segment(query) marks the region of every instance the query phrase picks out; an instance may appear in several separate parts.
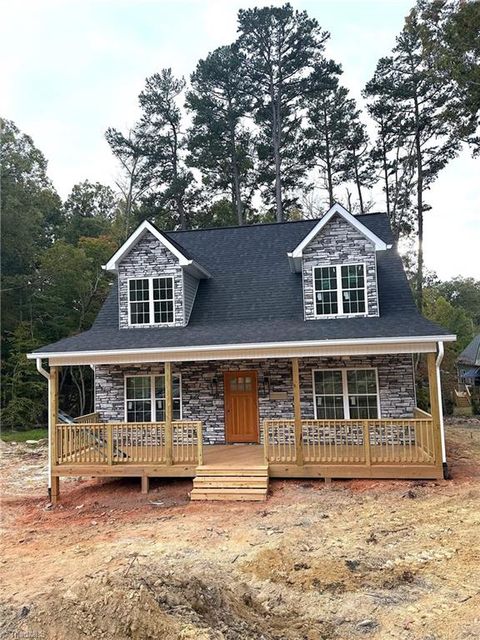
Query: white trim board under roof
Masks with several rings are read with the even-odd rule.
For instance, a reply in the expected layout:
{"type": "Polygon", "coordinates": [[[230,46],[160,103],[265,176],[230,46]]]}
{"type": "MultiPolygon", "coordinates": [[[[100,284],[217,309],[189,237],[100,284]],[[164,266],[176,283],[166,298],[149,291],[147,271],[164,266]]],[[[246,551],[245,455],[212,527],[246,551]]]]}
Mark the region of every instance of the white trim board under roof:
{"type": "Polygon", "coordinates": [[[194,260],[189,258],[185,255],[161,232],[146,219],[137,228],[103,267],[106,271],[116,271],[119,263],[128,252],[144,237],[146,233],[150,233],[167,249],[178,259],[180,266],[193,276],[200,279],[205,278],[211,278],[211,274],[204,268],[194,260]]]}
{"type": "Polygon", "coordinates": [[[436,352],[438,342],[454,341],[457,336],[451,335],[437,336],[375,338],[343,340],[308,341],[267,343],[234,344],[172,347],[156,347],[136,349],[120,349],[67,352],[36,352],[27,354],[28,359],[48,359],[51,365],[95,364],[122,363],[127,364],[149,362],[223,360],[292,357],[331,356],[436,352]]]}
{"type": "Polygon", "coordinates": [[[287,254],[289,259],[292,272],[301,272],[302,266],[302,259],[303,251],[308,245],[328,223],[334,215],[339,215],[342,217],[365,237],[373,243],[376,251],[383,251],[392,247],[386,243],[363,224],[360,220],[345,209],[342,205],[335,203],[298,245],[293,251],[287,254]]]}

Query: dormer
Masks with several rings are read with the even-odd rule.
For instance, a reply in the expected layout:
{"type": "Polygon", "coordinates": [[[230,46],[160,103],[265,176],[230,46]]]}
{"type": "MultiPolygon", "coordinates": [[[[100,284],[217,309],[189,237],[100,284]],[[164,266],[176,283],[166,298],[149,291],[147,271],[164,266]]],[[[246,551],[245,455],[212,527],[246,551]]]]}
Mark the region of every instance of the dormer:
{"type": "Polygon", "coordinates": [[[288,256],[292,271],[302,273],[302,279],[305,320],[315,320],[329,318],[379,316],[376,252],[390,248],[387,244],[339,204],[335,204],[288,256]]]}
{"type": "Polygon", "coordinates": [[[116,273],[118,278],[119,314],[119,328],[171,327],[186,326],[189,320],[200,280],[211,276],[189,253],[148,221],[144,221],[119,249],[103,268],[116,273]]]}

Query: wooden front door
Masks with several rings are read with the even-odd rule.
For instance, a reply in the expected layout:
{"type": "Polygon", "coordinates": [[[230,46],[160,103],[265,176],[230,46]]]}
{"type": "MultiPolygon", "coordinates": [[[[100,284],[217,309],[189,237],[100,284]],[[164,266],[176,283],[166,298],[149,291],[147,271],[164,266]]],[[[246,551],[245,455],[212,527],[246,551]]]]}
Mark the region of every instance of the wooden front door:
{"type": "Polygon", "coordinates": [[[249,370],[243,371],[226,372],[224,376],[226,441],[230,443],[241,442],[259,442],[258,413],[257,372],[249,370]]]}

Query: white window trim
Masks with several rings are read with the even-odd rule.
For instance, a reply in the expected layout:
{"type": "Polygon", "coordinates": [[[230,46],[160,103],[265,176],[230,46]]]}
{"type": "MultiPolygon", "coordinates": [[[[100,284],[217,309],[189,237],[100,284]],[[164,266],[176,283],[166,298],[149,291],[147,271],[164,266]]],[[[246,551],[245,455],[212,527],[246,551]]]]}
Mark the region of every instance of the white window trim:
{"type": "MultiPolygon", "coordinates": [[[[150,378],[150,392],[151,414],[152,418],[150,422],[154,423],[157,422],[156,409],[155,386],[155,378],[165,376],[164,373],[145,374],[139,373],[138,374],[128,375],[124,375],[124,422],[128,423],[127,412],[127,379],[142,377],[150,378]]],[[[172,373],[172,382],[174,377],[178,377],[179,381],[179,385],[180,415],[180,420],[183,420],[183,398],[182,375],[181,373],[172,373]]]]}
{"type": "Polygon", "coordinates": [[[157,276],[140,276],[127,278],[127,300],[128,322],[128,327],[138,327],[165,326],[172,326],[176,322],[175,303],[175,278],[171,275],[159,275],[157,276]],[[172,281],[172,292],[173,314],[173,320],[170,322],[159,322],[137,323],[131,323],[131,306],[132,302],[130,299],[130,282],[134,280],[149,280],[149,318],[154,320],[153,279],[167,278],[172,281]]]}
{"type": "Polygon", "coordinates": [[[367,278],[366,262],[348,262],[350,263],[327,264],[312,265],[313,308],[315,319],[330,318],[368,316],[367,278]],[[363,266],[364,276],[364,287],[365,311],[354,313],[344,313],[343,308],[343,292],[341,276],[341,268],[350,266],[363,266]],[[334,314],[317,314],[315,278],[315,270],[322,268],[336,268],[337,294],[338,313],[334,314]]]}
{"type": "MultiPolygon", "coordinates": [[[[314,417],[317,421],[317,409],[316,396],[321,394],[316,394],[315,381],[315,372],[336,371],[340,371],[342,374],[342,388],[344,412],[344,420],[350,420],[350,409],[348,399],[349,396],[348,389],[347,371],[370,370],[375,370],[377,405],[377,419],[381,419],[380,392],[378,372],[378,368],[374,367],[366,367],[360,366],[358,367],[348,367],[324,368],[312,369],[312,387],[314,410],[314,417]]],[[[359,395],[372,395],[370,394],[356,394],[359,395]]],[[[358,419],[352,419],[356,421],[358,419]]]]}

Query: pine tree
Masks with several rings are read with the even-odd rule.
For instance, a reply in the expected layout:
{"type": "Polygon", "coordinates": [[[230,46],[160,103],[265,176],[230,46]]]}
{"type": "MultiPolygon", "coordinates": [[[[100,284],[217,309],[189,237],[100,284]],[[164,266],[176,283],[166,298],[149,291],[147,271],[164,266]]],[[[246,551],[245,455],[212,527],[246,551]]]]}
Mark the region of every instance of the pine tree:
{"type": "Polygon", "coordinates": [[[349,128],[346,139],[346,145],[345,158],[346,162],[343,174],[343,179],[354,183],[358,198],[358,209],[361,214],[365,213],[367,209],[367,204],[365,200],[365,191],[372,187],[375,181],[374,176],[374,166],[371,159],[371,154],[370,143],[366,127],[360,120],[360,113],[354,106],[355,102],[352,102],[352,111],[350,115],[349,128]]]}
{"type": "Polygon", "coordinates": [[[331,60],[323,62],[317,66],[312,76],[309,91],[309,102],[308,115],[310,126],[307,132],[310,143],[310,158],[314,165],[319,168],[324,180],[330,206],[335,202],[335,187],[346,182],[353,182],[357,191],[360,212],[364,213],[365,207],[363,190],[371,186],[373,178],[371,164],[369,160],[369,141],[365,126],[362,124],[355,100],[350,97],[347,89],[339,84],[340,67],[331,60]]]}
{"type": "Polygon", "coordinates": [[[321,30],[316,20],[309,18],[306,12],[294,10],[288,3],[280,7],[269,7],[239,10],[239,46],[245,57],[245,75],[249,85],[249,91],[253,101],[255,122],[259,128],[258,152],[260,163],[259,182],[267,187],[267,196],[274,204],[276,220],[280,222],[284,217],[284,207],[289,205],[286,195],[301,185],[307,170],[303,153],[305,145],[302,118],[310,75],[314,66],[321,58],[325,42],[330,34],[321,30]]]}
{"type": "MultiPolygon", "coordinates": [[[[415,224],[415,215],[412,198],[415,187],[415,172],[411,157],[411,146],[406,143],[408,135],[402,126],[402,114],[397,110],[396,100],[382,94],[367,106],[368,113],[376,124],[377,137],[371,152],[371,158],[373,166],[376,170],[377,176],[383,185],[386,210],[389,217],[394,236],[397,240],[402,236],[409,236],[413,232],[415,224]]],[[[374,78],[368,84],[364,93],[367,97],[378,94],[379,89],[374,78]]]]}
{"type": "Polygon", "coordinates": [[[407,174],[409,169],[415,172],[415,217],[417,237],[417,261],[416,290],[418,307],[422,309],[423,274],[424,264],[423,254],[424,216],[429,207],[424,198],[424,193],[434,181],[440,172],[457,153],[460,145],[458,138],[445,115],[454,90],[451,85],[446,85],[430,64],[423,45],[422,35],[426,26],[415,7],[406,19],[404,28],[398,37],[391,57],[380,59],[373,80],[366,86],[366,94],[373,102],[385,100],[394,105],[398,116],[398,125],[397,138],[402,144],[399,155],[405,165],[407,174]]]}
{"type": "Polygon", "coordinates": [[[424,54],[428,63],[445,83],[453,89],[444,115],[450,126],[454,128],[459,139],[471,146],[474,157],[480,153],[480,2],[459,0],[418,0],[417,7],[421,28],[420,33],[424,54]]]}
{"type": "Polygon", "coordinates": [[[244,72],[245,61],[237,47],[231,45],[221,47],[210,53],[205,60],[200,60],[195,71],[191,77],[191,90],[187,95],[187,106],[193,113],[193,122],[188,136],[189,164],[200,170],[208,188],[222,195],[230,193],[232,210],[236,212],[238,225],[244,224],[245,218],[246,191],[252,180],[253,159],[252,154],[252,135],[242,122],[251,109],[251,99],[247,93],[244,72]]]}
{"type": "Polygon", "coordinates": [[[165,212],[168,218],[183,229],[187,228],[189,221],[188,207],[191,188],[194,180],[193,175],[186,169],[183,154],[186,142],[182,127],[182,115],[178,101],[185,88],[184,78],[175,78],[170,67],[147,78],[145,88],[139,96],[140,104],[143,110],[142,125],[146,131],[145,150],[148,160],[147,169],[150,173],[154,187],[149,190],[148,197],[144,198],[150,212],[165,212]]]}
{"type": "Polygon", "coordinates": [[[152,184],[152,179],[146,147],[147,133],[145,123],[139,122],[132,127],[125,135],[116,129],[111,127],[105,132],[105,137],[113,153],[121,165],[121,176],[116,180],[116,184],[124,199],[124,228],[121,239],[125,241],[131,231],[132,221],[132,214],[136,206],[140,203],[141,199],[148,191],[152,184]]]}

